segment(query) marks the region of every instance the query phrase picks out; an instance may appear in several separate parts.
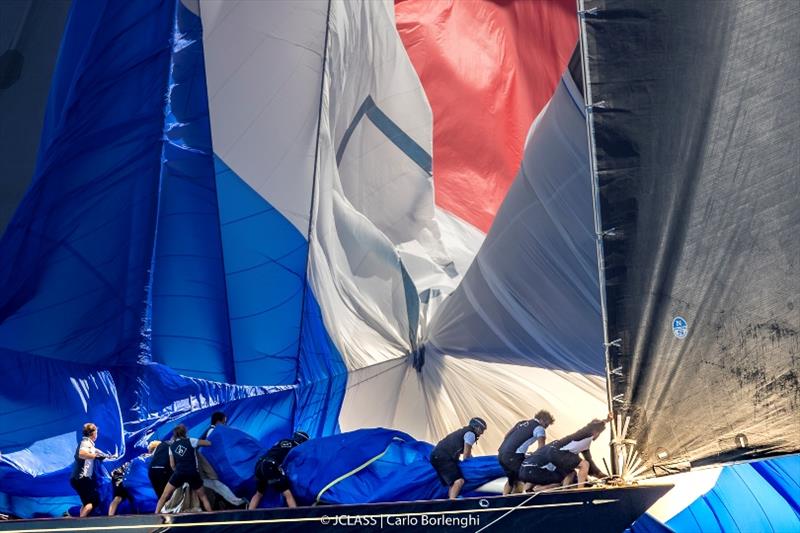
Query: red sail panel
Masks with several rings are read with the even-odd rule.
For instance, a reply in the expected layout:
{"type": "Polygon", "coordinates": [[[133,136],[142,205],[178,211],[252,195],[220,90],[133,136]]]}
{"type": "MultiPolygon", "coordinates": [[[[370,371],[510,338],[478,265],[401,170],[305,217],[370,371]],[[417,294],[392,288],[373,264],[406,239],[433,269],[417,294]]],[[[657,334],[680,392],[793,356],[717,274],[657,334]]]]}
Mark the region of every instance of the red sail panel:
{"type": "Polygon", "coordinates": [[[576,3],[572,0],[542,0],[534,2],[484,1],[418,1],[398,0],[395,7],[398,30],[427,94],[434,116],[434,167],[437,205],[487,232],[519,168],[526,134],[533,120],[549,100],[568,62],[577,40],[576,3]]]}

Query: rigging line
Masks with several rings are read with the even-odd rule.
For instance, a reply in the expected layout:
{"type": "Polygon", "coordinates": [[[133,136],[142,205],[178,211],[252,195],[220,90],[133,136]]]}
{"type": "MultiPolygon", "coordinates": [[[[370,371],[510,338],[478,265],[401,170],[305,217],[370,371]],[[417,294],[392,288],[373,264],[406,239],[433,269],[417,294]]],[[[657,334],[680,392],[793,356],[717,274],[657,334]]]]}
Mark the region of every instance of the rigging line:
{"type": "Polygon", "coordinates": [[[323,488],[319,492],[316,497],[314,505],[315,506],[319,504],[324,493],[341,481],[353,475],[366,468],[371,464],[383,457],[389,450],[392,444],[396,441],[404,442],[404,440],[398,437],[393,437],[391,441],[381,453],[371,458],[362,464],[338,477],[329,483],[323,488]]]}
{"type": "MultiPolygon", "coordinates": [[[[519,504],[513,507],[499,517],[474,532],[476,533],[480,533],[487,529],[524,505],[530,501],[538,495],[546,493],[554,492],[573,487],[577,488],[580,483],[575,483],[567,485],[535,492],[528,498],[519,504]]],[[[597,480],[602,481],[611,477],[612,476],[606,476],[597,480]]]]}

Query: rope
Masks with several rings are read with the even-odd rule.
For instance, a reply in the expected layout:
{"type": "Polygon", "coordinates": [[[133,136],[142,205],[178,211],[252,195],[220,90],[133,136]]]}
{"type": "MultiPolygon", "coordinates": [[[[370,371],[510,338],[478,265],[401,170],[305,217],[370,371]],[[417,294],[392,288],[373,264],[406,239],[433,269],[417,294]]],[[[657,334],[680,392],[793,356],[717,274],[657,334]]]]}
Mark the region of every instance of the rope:
{"type": "MultiPolygon", "coordinates": [[[[477,530],[475,533],[481,533],[513,512],[517,510],[529,502],[538,495],[551,492],[556,492],[565,489],[575,487],[577,488],[580,483],[575,483],[567,485],[535,492],[528,498],[519,504],[515,506],[502,515],[486,525],[477,530]]],[[[602,481],[609,478],[611,476],[606,476],[597,480],[602,481]]]]}

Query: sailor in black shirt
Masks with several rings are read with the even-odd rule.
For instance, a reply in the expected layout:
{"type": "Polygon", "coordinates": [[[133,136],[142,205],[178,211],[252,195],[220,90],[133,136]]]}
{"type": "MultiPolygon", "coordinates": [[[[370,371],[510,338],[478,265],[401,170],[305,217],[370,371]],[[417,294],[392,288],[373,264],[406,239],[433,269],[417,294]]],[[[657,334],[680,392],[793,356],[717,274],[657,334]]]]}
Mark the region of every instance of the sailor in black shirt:
{"type": "Polygon", "coordinates": [[[438,443],[431,453],[430,462],[443,484],[449,487],[448,494],[450,499],[456,499],[465,482],[464,477],[459,465],[459,456],[463,455],[463,459],[471,458],[472,448],[488,426],[483,419],[476,417],[470,420],[469,425],[455,431],[448,435],[438,443]]]}
{"type": "Polygon", "coordinates": [[[583,428],[570,435],[552,442],[526,458],[520,468],[519,479],[526,483],[526,490],[533,486],[534,490],[543,490],[561,485],[566,486],[573,482],[576,468],[578,477],[578,486],[582,487],[586,481],[588,476],[601,477],[605,475],[593,462],[589,449],[591,444],[604,430],[606,421],[595,419],[583,428]]]}
{"type": "Polygon", "coordinates": [[[258,460],[255,467],[255,475],[257,483],[257,491],[250,501],[248,509],[257,509],[267,488],[283,494],[288,507],[297,507],[296,502],[290,488],[289,481],[282,467],[284,461],[291,450],[309,439],[309,435],[302,431],[296,431],[290,439],[281,439],[258,460]]]}
{"type": "Polygon", "coordinates": [[[498,460],[508,479],[503,491],[504,495],[515,492],[522,492],[522,483],[518,482],[518,473],[527,451],[530,446],[534,441],[538,443],[537,450],[545,445],[546,430],[554,421],[552,414],[545,410],[539,410],[533,419],[518,422],[508,431],[498,451],[498,460]]]}
{"type": "MultiPolygon", "coordinates": [[[[108,516],[115,516],[119,505],[123,500],[128,500],[133,512],[134,501],[125,483],[130,471],[133,461],[129,461],[111,471],[111,476],[113,491],[113,499],[109,506],[108,516]]],[[[154,441],[148,444],[148,452],[141,457],[146,457],[153,453],[160,443],[159,441],[154,441]]]]}
{"type": "Polygon", "coordinates": [[[170,465],[174,471],[156,506],[156,513],[159,513],[176,488],[188,483],[190,489],[196,493],[205,511],[211,511],[211,506],[203,488],[203,482],[197,467],[197,455],[196,448],[200,446],[211,446],[209,441],[201,439],[188,438],[186,426],[180,423],[173,431],[173,440],[168,449],[170,465]]]}
{"type": "Polygon", "coordinates": [[[169,458],[169,447],[172,441],[155,441],[156,445],[152,458],[148,467],[148,477],[156,495],[158,497],[162,494],[173,473],[169,458]]]}

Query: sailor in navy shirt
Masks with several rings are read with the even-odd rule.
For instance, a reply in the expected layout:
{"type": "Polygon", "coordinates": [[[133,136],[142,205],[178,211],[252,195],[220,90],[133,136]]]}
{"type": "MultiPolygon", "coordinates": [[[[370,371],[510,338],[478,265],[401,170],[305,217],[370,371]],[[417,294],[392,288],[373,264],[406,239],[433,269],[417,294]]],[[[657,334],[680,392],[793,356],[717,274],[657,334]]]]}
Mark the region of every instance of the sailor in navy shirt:
{"type": "Polygon", "coordinates": [[[459,456],[463,456],[463,460],[471,457],[472,448],[488,426],[483,419],[476,417],[471,419],[468,425],[449,434],[436,445],[431,454],[430,462],[444,485],[448,486],[448,498],[453,499],[457,498],[465,482],[464,477],[459,465],[459,456]]]}
{"type": "Polygon", "coordinates": [[[519,470],[528,449],[534,442],[538,443],[537,450],[545,446],[546,430],[554,421],[552,414],[545,410],[539,410],[533,419],[517,422],[508,432],[498,450],[498,460],[508,479],[503,491],[504,495],[515,492],[521,492],[523,487],[518,480],[519,470]]]}
{"type": "Polygon", "coordinates": [[[593,461],[589,449],[592,443],[604,430],[606,421],[595,419],[583,428],[572,434],[549,444],[530,455],[522,463],[519,473],[519,479],[526,483],[526,490],[533,486],[534,490],[542,490],[559,486],[566,486],[573,482],[576,468],[578,479],[578,486],[583,487],[589,475],[602,478],[604,474],[593,461]]]}
{"type": "Polygon", "coordinates": [[[202,446],[210,446],[212,442],[202,439],[188,438],[186,425],[180,424],[173,430],[173,440],[168,449],[170,463],[173,473],[158,501],[155,513],[159,513],[176,488],[188,484],[190,489],[197,494],[205,511],[211,511],[210,503],[203,488],[203,482],[198,470],[196,448],[202,446]]]}
{"type": "Polygon", "coordinates": [[[258,508],[263,496],[268,488],[280,493],[284,496],[288,507],[297,507],[296,502],[290,487],[289,481],[283,469],[283,463],[291,450],[309,439],[309,435],[302,431],[296,431],[290,439],[283,439],[279,441],[264,454],[256,463],[255,474],[257,485],[257,491],[250,501],[248,508],[252,510],[258,508]]]}
{"type": "Polygon", "coordinates": [[[171,440],[166,441],[153,441],[157,442],[153,456],[148,467],[148,476],[157,498],[162,494],[173,473],[169,458],[169,447],[172,442],[171,440]]]}
{"type": "Polygon", "coordinates": [[[78,444],[75,454],[75,460],[70,480],[70,484],[79,495],[82,505],[80,511],[80,517],[87,517],[100,503],[96,475],[99,467],[96,463],[109,457],[95,448],[94,444],[98,435],[98,427],[92,423],[85,423],[82,430],[82,441],[78,444]]]}

